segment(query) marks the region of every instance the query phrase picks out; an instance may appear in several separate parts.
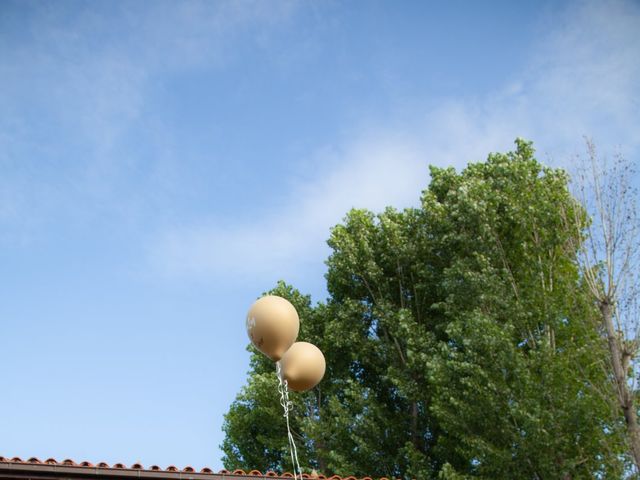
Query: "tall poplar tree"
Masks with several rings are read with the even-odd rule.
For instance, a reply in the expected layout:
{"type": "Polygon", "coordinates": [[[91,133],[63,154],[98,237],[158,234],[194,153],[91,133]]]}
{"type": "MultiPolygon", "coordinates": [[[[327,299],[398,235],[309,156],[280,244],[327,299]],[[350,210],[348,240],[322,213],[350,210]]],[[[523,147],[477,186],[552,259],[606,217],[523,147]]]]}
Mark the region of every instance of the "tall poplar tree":
{"type": "MultiPolygon", "coordinates": [[[[620,419],[598,387],[607,382],[606,347],[597,330],[597,313],[579,276],[573,231],[563,227],[568,209],[577,220],[584,215],[568,192],[565,172],[545,168],[535,160],[532,144],[517,139],[515,152],[490,155],[486,162],[469,165],[464,171],[431,168],[431,182],[422,195],[420,207],[401,211],[390,208],[379,214],[355,209],[331,231],[327,276],[328,301],[317,305],[282,283],[272,292],[290,298],[302,314],[301,339],[318,344],[329,362],[325,379],[314,391],[295,396],[294,425],[303,464],[327,474],[421,478],[620,478],[626,469],[620,419]]],[[[254,352],[248,383],[226,414],[224,451],[226,468],[288,469],[285,431],[275,391],[273,365],[254,352]]]]}

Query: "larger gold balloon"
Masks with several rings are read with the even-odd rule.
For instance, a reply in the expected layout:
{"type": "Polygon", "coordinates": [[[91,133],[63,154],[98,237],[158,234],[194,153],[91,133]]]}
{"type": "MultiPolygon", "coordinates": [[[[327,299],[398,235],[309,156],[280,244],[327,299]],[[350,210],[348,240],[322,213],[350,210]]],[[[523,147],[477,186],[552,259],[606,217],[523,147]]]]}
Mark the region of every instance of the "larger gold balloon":
{"type": "Polygon", "coordinates": [[[297,312],[291,303],[281,297],[269,295],[261,298],[252,305],[247,315],[246,322],[246,327],[249,338],[256,348],[273,360],[277,362],[295,341],[299,331],[299,318],[297,312]]]}
{"type": "Polygon", "coordinates": [[[324,356],[318,347],[308,342],[296,342],[288,349],[280,361],[281,373],[282,379],[287,381],[288,386],[292,391],[300,392],[308,390],[316,386],[322,379],[324,375],[326,367],[324,356]]]}

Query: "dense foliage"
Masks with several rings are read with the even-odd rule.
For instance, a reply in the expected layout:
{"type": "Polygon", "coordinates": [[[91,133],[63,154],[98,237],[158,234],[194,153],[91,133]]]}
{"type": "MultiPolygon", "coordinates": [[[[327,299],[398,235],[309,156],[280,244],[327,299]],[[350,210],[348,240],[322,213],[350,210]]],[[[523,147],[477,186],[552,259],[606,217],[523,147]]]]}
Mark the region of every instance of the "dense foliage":
{"type": "MultiPolygon", "coordinates": [[[[597,315],[581,282],[576,262],[574,230],[565,226],[566,212],[576,207],[567,189],[567,178],[563,171],[546,168],[536,161],[531,144],[518,139],[516,152],[490,155],[486,162],[469,165],[465,170],[431,168],[431,182],[422,195],[420,207],[399,211],[389,208],[379,214],[354,209],[331,233],[327,276],[329,300],[317,305],[282,282],[272,292],[287,298],[297,307],[302,321],[300,339],[313,342],[324,351],[328,366],[325,378],[312,392],[294,396],[293,424],[302,464],[327,474],[439,478],[533,479],[552,478],[622,478],[627,467],[620,419],[601,386],[608,382],[605,347],[597,329],[597,315]]],[[[253,352],[248,381],[225,417],[224,461],[226,468],[289,469],[286,432],[275,388],[274,366],[266,357],[253,352]]]]}

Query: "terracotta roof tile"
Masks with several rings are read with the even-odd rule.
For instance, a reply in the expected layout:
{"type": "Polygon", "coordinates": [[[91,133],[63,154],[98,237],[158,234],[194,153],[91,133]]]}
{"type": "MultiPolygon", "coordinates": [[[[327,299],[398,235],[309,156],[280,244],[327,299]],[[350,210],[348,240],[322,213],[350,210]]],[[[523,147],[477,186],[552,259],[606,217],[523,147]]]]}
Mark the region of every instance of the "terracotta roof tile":
{"type": "MultiPolygon", "coordinates": [[[[40,468],[35,465],[53,465],[71,467],[107,469],[120,469],[173,472],[181,472],[198,474],[214,474],[213,470],[207,467],[203,468],[198,472],[192,466],[186,466],[182,470],[172,464],[163,469],[155,464],[146,468],[140,463],[135,463],[128,467],[121,463],[116,463],[111,466],[105,462],[100,462],[95,465],[88,461],[84,461],[77,463],[70,459],[65,459],[60,462],[53,458],[49,458],[42,462],[37,457],[32,457],[25,461],[18,457],[9,458],[0,456],[0,463],[15,463],[33,465],[33,468],[40,468]]],[[[279,474],[273,471],[268,471],[264,473],[258,470],[253,470],[246,472],[238,468],[232,472],[223,468],[217,473],[226,477],[241,476],[245,477],[250,476],[276,478],[294,478],[293,474],[289,472],[279,474]]],[[[335,475],[329,477],[319,474],[311,474],[303,473],[303,479],[334,480],[358,480],[355,476],[342,477],[335,475]]],[[[359,480],[372,480],[372,477],[365,477],[359,480]]],[[[379,480],[388,480],[386,477],[379,480]]]]}

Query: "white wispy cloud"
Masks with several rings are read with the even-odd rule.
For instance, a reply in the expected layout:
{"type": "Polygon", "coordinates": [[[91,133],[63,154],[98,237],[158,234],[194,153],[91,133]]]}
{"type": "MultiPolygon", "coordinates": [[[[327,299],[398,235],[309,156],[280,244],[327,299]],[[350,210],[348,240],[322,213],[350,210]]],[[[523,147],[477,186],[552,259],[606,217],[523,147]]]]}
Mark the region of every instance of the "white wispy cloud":
{"type": "Polygon", "coordinates": [[[118,204],[119,187],[137,168],[135,156],[119,150],[129,134],[143,122],[146,128],[154,128],[153,120],[145,117],[149,93],[161,78],[176,72],[224,68],[234,57],[237,44],[249,32],[256,37],[248,40],[257,43],[294,14],[297,4],[291,1],[268,3],[254,0],[220,1],[191,0],[183,2],[160,1],[151,3],[135,2],[30,4],[7,5],[3,14],[4,28],[0,33],[0,139],[0,220],[21,223],[14,231],[29,229],[26,224],[55,216],[56,212],[78,210],[87,202],[118,204]]]}
{"type": "Polygon", "coordinates": [[[352,207],[383,208],[387,205],[408,206],[415,203],[427,174],[423,160],[419,155],[420,149],[411,144],[412,138],[391,137],[374,139],[362,138],[342,151],[323,152],[316,161],[332,166],[328,171],[317,172],[317,180],[301,183],[290,192],[288,207],[274,211],[265,216],[248,219],[244,222],[227,226],[216,224],[185,227],[167,232],[153,248],[152,257],[154,264],[167,274],[183,273],[205,275],[256,276],[289,274],[322,251],[329,229],[352,207]]]}
{"type": "Polygon", "coordinates": [[[370,128],[335,146],[311,155],[319,166],[312,180],[303,180],[290,191],[288,205],[262,217],[228,224],[199,224],[167,230],[151,247],[151,261],[154,267],[168,275],[202,275],[232,279],[248,275],[270,277],[275,270],[281,276],[291,275],[311,260],[321,263],[327,252],[324,242],[330,230],[351,207],[379,210],[388,205],[402,207],[416,204],[421,190],[428,183],[427,164],[462,166],[470,161],[481,160],[490,152],[508,150],[517,136],[534,139],[543,160],[562,165],[581,147],[582,135],[593,135],[603,146],[623,145],[629,154],[636,154],[640,145],[640,35],[637,28],[640,23],[640,6],[630,2],[609,2],[581,2],[574,4],[559,18],[550,18],[539,26],[541,41],[534,51],[528,53],[527,68],[500,85],[488,96],[468,100],[448,99],[429,111],[415,111],[390,127],[370,128]]]}

